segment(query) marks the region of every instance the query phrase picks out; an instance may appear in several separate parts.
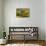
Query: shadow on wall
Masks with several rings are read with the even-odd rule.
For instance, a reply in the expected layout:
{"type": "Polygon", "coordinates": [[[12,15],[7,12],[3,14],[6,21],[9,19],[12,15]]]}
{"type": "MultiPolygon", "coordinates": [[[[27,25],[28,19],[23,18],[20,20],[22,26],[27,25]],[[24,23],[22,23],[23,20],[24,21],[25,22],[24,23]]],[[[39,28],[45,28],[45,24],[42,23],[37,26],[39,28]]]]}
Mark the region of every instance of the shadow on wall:
{"type": "Polygon", "coordinates": [[[3,38],[3,34],[1,30],[0,31],[0,39],[3,38]]]}

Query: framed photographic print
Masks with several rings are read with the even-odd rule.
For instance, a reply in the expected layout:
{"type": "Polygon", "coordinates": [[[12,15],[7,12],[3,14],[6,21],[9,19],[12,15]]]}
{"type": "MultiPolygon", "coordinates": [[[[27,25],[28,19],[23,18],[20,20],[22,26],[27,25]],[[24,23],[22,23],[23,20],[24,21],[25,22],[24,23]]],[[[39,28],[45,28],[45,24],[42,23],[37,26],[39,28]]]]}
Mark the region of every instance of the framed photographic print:
{"type": "Polygon", "coordinates": [[[30,9],[28,8],[17,8],[16,11],[16,16],[19,17],[29,17],[30,15],[30,9]]]}

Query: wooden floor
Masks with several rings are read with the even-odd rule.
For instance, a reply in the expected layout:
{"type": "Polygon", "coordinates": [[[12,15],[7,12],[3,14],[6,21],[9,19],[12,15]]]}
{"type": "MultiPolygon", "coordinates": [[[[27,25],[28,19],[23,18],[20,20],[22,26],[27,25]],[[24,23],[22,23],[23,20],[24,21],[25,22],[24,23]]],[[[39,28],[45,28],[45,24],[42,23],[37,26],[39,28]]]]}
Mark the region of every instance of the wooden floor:
{"type": "Polygon", "coordinates": [[[43,40],[11,40],[7,43],[19,43],[30,44],[39,44],[45,46],[46,46],[46,42],[43,40]]]}
{"type": "Polygon", "coordinates": [[[7,44],[3,45],[0,45],[1,46],[5,46],[9,44],[38,44],[44,46],[46,46],[46,42],[43,40],[8,40],[7,44]]]}

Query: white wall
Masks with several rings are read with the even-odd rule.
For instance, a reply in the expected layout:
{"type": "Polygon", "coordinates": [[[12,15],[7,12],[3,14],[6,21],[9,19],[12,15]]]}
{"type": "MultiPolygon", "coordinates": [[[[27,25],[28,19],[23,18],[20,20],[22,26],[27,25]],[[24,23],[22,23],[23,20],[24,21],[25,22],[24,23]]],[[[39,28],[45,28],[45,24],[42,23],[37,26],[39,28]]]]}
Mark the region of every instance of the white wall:
{"type": "Polygon", "coordinates": [[[45,16],[44,13],[45,15],[44,10],[45,12],[44,7],[44,0],[31,0],[33,1],[29,0],[4,0],[4,18],[5,22],[4,20],[5,32],[6,30],[8,36],[9,32],[9,27],[11,26],[15,27],[13,26],[17,27],[15,26],[34,26],[39,27],[39,38],[41,39],[45,39],[45,18],[44,20],[45,16]],[[24,18],[16,18],[16,8],[30,8],[30,17],[24,18]]]}
{"type": "Polygon", "coordinates": [[[45,1],[45,41],[46,39],[46,0],[45,1]]]}

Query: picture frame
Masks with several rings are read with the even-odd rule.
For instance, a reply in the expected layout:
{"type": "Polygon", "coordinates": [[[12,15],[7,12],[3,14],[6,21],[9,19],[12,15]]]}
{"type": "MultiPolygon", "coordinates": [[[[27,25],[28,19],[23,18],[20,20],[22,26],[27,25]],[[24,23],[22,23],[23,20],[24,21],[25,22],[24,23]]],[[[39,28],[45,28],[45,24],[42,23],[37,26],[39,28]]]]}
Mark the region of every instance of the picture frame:
{"type": "Polygon", "coordinates": [[[30,15],[30,9],[28,8],[17,8],[16,11],[16,17],[29,17],[30,15]]]}

